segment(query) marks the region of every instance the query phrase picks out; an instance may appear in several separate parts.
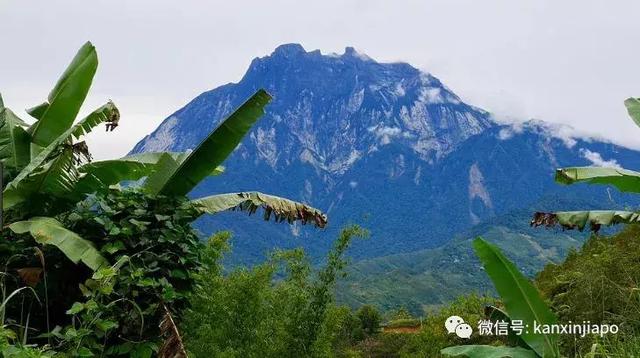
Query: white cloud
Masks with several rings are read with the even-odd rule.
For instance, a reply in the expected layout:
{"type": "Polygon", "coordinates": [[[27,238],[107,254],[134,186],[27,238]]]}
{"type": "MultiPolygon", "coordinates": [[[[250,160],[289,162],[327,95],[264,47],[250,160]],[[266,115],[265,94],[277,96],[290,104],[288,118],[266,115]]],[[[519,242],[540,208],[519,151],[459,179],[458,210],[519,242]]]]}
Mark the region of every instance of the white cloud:
{"type": "Polygon", "coordinates": [[[601,167],[609,167],[619,169],[623,169],[615,159],[607,160],[603,159],[600,153],[591,151],[587,149],[581,149],[580,152],[583,157],[591,162],[594,166],[601,167]]]}
{"type": "Polygon", "coordinates": [[[66,0],[42,2],[0,0],[0,32],[12,35],[3,37],[3,51],[13,55],[4,57],[0,71],[0,89],[8,106],[19,110],[41,102],[79,46],[88,39],[98,47],[100,66],[90,98],[98,93],[107,95],[96,99],[97,106],[110,98],[154,98],[152,107],[144,101],[132,101],[120,109],[131,130],[117,132],[118,142],[99,148],[98,158],[122,155],[144,134],[151,132],[164,118],[203,91],[240,79],[253,58],[270,54],[278,44],[299,42],[308,50],[342,53],[347,45],[380,62],[408,62],[438,77],[465,101],[493,112],[498,118],[519,119],[537,118],[572,125],[585,133],[595,133],[626,145],[640,147],[639,132],[628,119],[622,104],[623,98],[639,95],[640,71],[635,71],[640,46],[631,46],[640,30],[636,16],[640,11],[640,2],[634,0],[606,1],[577,1],[525,0],[513,2],[498,0],[422,1],[402,0],[394,1],[370,0],[306,2],[286,0],[263,4],[247,0],[222,2],[150,0],[66,0]],[[243,21],[238,21],[236,14],[242,14],[243,21]],[[439,36],[423,36],[435,32],[439,36]]]}

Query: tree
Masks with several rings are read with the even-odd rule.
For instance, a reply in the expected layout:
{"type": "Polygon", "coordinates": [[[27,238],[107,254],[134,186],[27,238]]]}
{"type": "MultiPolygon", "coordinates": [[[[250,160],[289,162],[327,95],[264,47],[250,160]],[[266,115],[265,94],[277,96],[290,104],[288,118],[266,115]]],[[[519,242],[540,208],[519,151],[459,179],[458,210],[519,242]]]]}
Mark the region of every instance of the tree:
{"type": "Polygon", "coordinates": [[[363,305],[357,310],[356,315],[360,320],[363,330],[369,335],[377,333],[380,327],[381,320],[381,316],[378,310],[374,306],[370,305],[363,305]]]}

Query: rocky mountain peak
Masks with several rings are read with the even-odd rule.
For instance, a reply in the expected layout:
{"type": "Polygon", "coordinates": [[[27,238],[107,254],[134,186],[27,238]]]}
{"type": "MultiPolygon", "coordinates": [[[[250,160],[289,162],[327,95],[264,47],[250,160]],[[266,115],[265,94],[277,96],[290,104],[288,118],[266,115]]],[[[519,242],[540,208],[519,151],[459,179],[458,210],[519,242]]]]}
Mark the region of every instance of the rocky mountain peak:
{"type": "Polygon", "coordinates": [[[183,150],[195,146],[214,125],[258,88],[265,88],[275,97],[266,114],[255,127],[241,150],[244,154],[255,153],[274,168],[295,163],[310,165],[316,170],[336,174],[344,174],[359,160],[390,145],[399,146],[429,162],[437,160],[453,150],[459,143],[493,125],[488,113],[465,104],[436,78],[405,63],[380,63],[357,51],[352,47],[347,47],[343,55],[323,54],[319,50],[308,52],[299,44],[286,44],[277,47],[270,55],[254,59],[249,69],[239,83],[226,85],[204,93],[170,117],[153,133],[137,145],[134,151],[166,150],[183,150]]]}

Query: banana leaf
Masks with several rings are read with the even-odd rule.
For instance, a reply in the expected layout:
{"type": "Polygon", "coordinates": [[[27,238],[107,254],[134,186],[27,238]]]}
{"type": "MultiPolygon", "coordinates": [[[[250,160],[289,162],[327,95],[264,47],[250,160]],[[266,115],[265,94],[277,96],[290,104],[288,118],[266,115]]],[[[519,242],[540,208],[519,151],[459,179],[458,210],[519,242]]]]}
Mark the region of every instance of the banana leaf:
{"type": "Polygon", "coordinates": [[[167,153],[161,155],[156,166],[156,169],[153,174],[148,177],[145,183],[144,188],[145,191],[153,195],[159,193],[162,189],[172,177],[173,173],[180,167],[180,163],[167,153]]]}
{"type": "Polygon", "coordinates": [[[555,180],[560,183],[568,185],[576,183],[601,184],[612,185],[622,192],[631,192],[640,193],[640,173],[631,170],[603,167],[572,167],[559,169],[556,172],[555,180]]]}
{"type": "Polygon", "coordinates": [[[624,103],[626,108],[629,115],[635,123],[639,126],[640,126],[640,99],[638,98],[627,98],[624,103]]]}
{"type": "MultiPolygon", "coordinates": [[[[122,158],[122,160],[131,161],[136,161],[142,163],[157,164],[162,156],[162,155],[166,154],[170,156],[178,163],[182,163],[186,158],[188,158],[191,151],[185,152],[146,152],[129,155],[122,158]]],[[[216,176],[224,173],[225,167],[223,166],[217,166],[207,175],[212,176],[216,176]]]]}
{"type": "Polygon", "coordinates": [[[100,267],[110,265],[107,261],[93,245],[90,241],[85,240],[75,233],[63,227],[61,223],[54,219],[49,217],[34,217],[28,220],[16,222],[9,225],[9,229],[18,234],[29,232],[39,244],[54,245],[59,249],[74,263],[82,262],[94,271],[98,270],[100,267]]]}
{"type": "Polygon", "coordinates": [[[116,117],[117,109],[110,101],[70,128],[45,148],[24,168],[18,174],[4,189],[3,202],[4,208],[8,209],[26,200],[34,193],[45,193],[49,192],[58,195],[67,194],[75,185],[75,181],[80,177],[76,167],[67,165],[69,157],[61,157],[71,145],[72,137],[80,136],[101,123],[111,121],[116,117]],[[56,182],[53,187],[44,186],[45,180],[49,184],[56,182]],[[59,171],[64,167],[67,172],[59,171]],[[67,188],[64,192],[58,189],[67,188]]]}
{"type": "Polygon", "coordinates": [[[558,224],[565,229],[574,229],[583,230],[588,224],[592,231],[598,231],[602,225],[607,226],[619,224],[625,224],[640,223],[640,213],[628,211],[604,210],[595,210],[591,211],[572,211],[549,213],[539,212],[535,213],[531,223],[533,227],[542,226],[552,227],[558,224]]]}
{"type": "Polygon", "coordinates": [[[263,114],[265,105],[271,100],[271,96],[264,90],[259,90],[226,119],[206,138],[196,148],[170,175],[161,187],[154,190],[155,192],[166,195],[186,195],[199,183],[219,166],[229,156],[252,126],[263,114]]]}
{"type": "Polygon", "coordinates": [[[9,109],[2,107],[0,110],[0,160],[5,164],[5,170],[18,172],[28,164],[30,157],[30,137],[25,129],[27,125],[9,109]]]}
{"type": "Polygon", "coordinates": [[[28,111],[38,119],[30,130],[32,137],[32,143],[45,148],[71,127],[89,90],[98,65],[98,60],[95,47],[88,41],[82,46],[53,89],[50,93],[46,102],[28,111]]]}
{"type": "Polygon", "coordinates": [[[268,220],[273,216],[276,222],[286,221],[290,223],[299,220],[304,224],[310,222],[320,228],[324,228],[327,223],[327,216],[319,210],[301,203],[292,201],[287,199],[257,192],[240,192],[215,195],[193,200],[192,202],[198,206],[203,213],[213,214],[228,210],[239,210],[246,211],[252,214],[256,212],[258,208],[264,209],[264,219],[268,220]]]}
{"type": "Polygon", "coordinates": [[[543,300],[537,290],[526,277],[521,274],[514,264],[507,259],[498,248],[486,242],[479,237],[473,241],[474,250],[482,263],[485,271],[492,281],[504,304],[508,316],[513,320],[522,320],[526,328],[519,337],[541,357],[559,357],[558,339],[557,335],[551,334],[546,335],[534,332],[534,324],[555,324],[557,319],[543,300]]]}
{"type": "Polygon", "coordinates": [[[457,346],[445,348],[440,351],[440,353],[447,356],[475,358],[503,358],[507,357],[512,358],[537,358],[538,356],[534,351],[519,347],[494,346],[482,345],[465,345],[461,346],[457,346]]]}

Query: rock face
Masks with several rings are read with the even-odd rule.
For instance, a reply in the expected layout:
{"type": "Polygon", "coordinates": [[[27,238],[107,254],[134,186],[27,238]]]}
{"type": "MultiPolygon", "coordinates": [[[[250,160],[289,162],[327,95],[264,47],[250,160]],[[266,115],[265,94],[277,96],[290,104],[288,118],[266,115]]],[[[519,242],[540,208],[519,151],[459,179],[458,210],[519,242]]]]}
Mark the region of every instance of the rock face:
{"type": "Polygon", "coordinates": [[[620,206],[628,199],[595,187],[558,188],[553,182],[553,171],[557,166],[598,164],[640,167],[639,153],[611,144],[567,137],[560,130],[542,122],[530,122],[517,126],[494,124],[488,112],[466,104],[436,78],[405,63],[379,63],[349,47],[343,55],[323,55],[318,51],[306,52],[299,44],[279,46],[270,56],[254,59],[241,82],[224,85],[202,94],[169,117],[152,133],[136,145],[132,152],[171,150],[180,151],[193,148],[228,114],[259,88],[264,88],[275,97],[267,111],[227,162],[225,175],[204,181],[192,194],[197,196],[219,192],[258,190],[309,203],[328,212],[331,228],[322,232],[313,229],[267,223],[234,212],[202,219],[197,225],[205,234],[226,228],[235,232],[234,261],[253,262],[262,258],[265,252],[275,247],[305,246],[313,256],[322,254],[331,245],[332,237],[343,224],[355,222],[371,229],[372,239],[355,244],[352,253],[356,258],[369,258],[433,247],[448,241],[457,233],[514,209],[527,207],[549,193],[567,196],[589,195],[620,206]]]}

